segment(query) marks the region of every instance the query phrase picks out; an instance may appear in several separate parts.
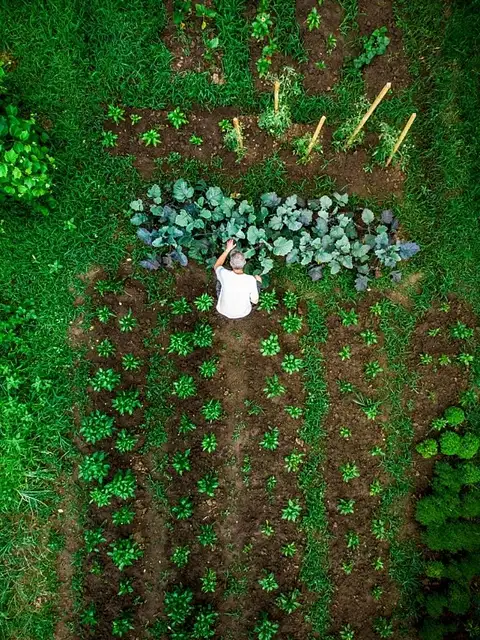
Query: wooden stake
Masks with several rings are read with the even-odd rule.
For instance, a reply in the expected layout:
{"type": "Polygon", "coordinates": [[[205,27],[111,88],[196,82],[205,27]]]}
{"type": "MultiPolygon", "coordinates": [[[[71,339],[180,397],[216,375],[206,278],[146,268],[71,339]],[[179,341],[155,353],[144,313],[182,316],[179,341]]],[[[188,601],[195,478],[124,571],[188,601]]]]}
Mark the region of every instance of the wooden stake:
{"type": "Polygon", "coordinates": [[[241,132],[238,118],[234,117],[233,120],[233,125],[236,133],[238,144],[240,149],[243,149],[243,138],[241,132]]]}
{"type": "Polygon", "coordinates": [[[274,110],[275,114],[278,113],[279,107],[279,96],[280,82],[275,80],[274,85],[274,110]]]}
{"type": "Polygon", "coordinates": [[[370,107],[367,112],[363,117],[359,124],[353,133],[347,141],[346,147],[350,146],[356,137],[375,110],[385,95],[391,87],[391,83],[387,82],[370,107]]]}
{"type": "Polygon", "coordinates": [[[416,117],[416,113],[412,113],[409,119],[397,140],[391,153],[386,163],[386,167],[388,167],[392,161],[393,157],[398,150],[407,134],[414,121],[416,117]]]}
{"type": "Polygon", "coordinates": [[[312,139],[309,145],[305,154],[305,157],[309,157],[308,156],[311,152],[318,138],[324,123],[327,117],[323,115],[320,120],[313,135],[312,139]]]}

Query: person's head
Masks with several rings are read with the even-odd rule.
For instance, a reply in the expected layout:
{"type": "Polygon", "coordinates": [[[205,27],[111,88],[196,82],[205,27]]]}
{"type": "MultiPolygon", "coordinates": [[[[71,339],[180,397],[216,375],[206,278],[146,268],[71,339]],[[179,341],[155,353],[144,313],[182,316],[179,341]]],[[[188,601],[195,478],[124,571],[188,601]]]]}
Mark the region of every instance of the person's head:
{"type": "Polygon", "coordinates": [[[230,265],[234,271],[242,271],[246,263],[246,260],[243,254],[239,251],[233,251],[230,255],[230,265]]]}

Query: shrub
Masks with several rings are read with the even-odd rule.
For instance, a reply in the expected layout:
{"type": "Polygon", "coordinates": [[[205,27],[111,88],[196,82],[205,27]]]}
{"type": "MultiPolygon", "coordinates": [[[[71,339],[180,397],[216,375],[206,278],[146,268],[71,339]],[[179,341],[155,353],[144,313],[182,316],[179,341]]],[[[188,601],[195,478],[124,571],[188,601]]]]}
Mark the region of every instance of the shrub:
{"type": "Polygon", "coordinates": [[[465,414],[462,408],[452,406],[452,407],[447,408],[444,414],[445,419],[446,419],[448,424],[452,426],[457,426],[461,424],[465,421],[465,414]]]}
{"type": "Polygon", "coordinates": [[[454,521],[449,522],[447,526],[443,525],[434,525],[429,527],[422,537],[426,545],[431,549],[437,551],[445,550],[454,553],[462,550],[471,551],[475,551],[480,549],[480,524],[471,522],[454,521]]]}
{"type": "Polygon", "coordinates": [[[446,432],[441,435],[440,444],[441,452],[446,455],[455,455],[458,453],[461,443],[462,439],[459,435],[453,432],[446,432]]]}
{"type": "Polygon", "coordinates": [[[430,458],[438,454],[438,444],[436,440],[430,439],[426,439],[418,444],[416,447],[416,451],[425,458],[430,458]]]}
{"type": "Polygon", "coordinates": [[[466,433],[463,437],[461,441],[459,449],[457,454],[460,458],[465,459],[470,459],[474,457],[477,453],[479,449],[480,445],[480,438],[472,433],[466,433]]]}
{"type": "Polygon", "coordinates": [[[460,499],[455,495],[451,493],[426,496],[417,502],[416,513],[416,519],[421,523],[425,525],[445,523],[448,518],[457,518],[460,511],[460,499]]]}

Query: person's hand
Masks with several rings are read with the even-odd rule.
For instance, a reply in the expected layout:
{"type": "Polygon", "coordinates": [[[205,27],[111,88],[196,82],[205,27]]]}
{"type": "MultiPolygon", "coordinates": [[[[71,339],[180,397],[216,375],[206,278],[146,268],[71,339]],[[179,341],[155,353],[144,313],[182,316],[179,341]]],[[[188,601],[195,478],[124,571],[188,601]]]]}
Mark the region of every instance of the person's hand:
{"type": "Polygon", "coordinates": [[[256,275],[254,276],[257,281],[261,283],[262,283],[262,279],[260,275],[256,275]]]}
{"type": "Polygon", "coordinates": [[[236,246],[236,244],[234,240],[233,239],[229,239],[226,244],[226,247],[227,251],[232,251],[236,246]]]}

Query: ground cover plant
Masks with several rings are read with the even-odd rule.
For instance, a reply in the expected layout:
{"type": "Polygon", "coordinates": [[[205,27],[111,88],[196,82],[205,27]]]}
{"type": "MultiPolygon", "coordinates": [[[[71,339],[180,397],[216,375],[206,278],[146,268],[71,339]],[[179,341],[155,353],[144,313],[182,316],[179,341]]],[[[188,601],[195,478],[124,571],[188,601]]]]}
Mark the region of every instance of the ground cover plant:
{"type": "Polygon", "coordinates": [[[475,209],[478,111],[475,46],[478,18],[473,4],[394,0],[380,4],[347,0],[175,3],[94,1],[86,12],[70,3],[6,3],[0,23],[0,299],[1,597],[1,638],[269,638],[475,637],[478,632],[476,543],[478,442],[478,247],[475,209]],[[206,269],[230,234],[249,255],[249,268],[265,276],[259,309],[242,323],[228,324],[215,313],[215,289],[206,269]],[[348,137],[387,80],[393,86],[352,146],[345,148],[348,137]],[[391,166],[385,167],[395,141],[412,111],[418,116],[391,166]],[[422,247],[415,259],[395,265],[404,245],[422,247]],[[308,156],[313,133],[322,114],[328,119],[308,156]],[[364,262],[351,251],[357,240],[368,257],[364,262]],[[133,218],[145,245],[136,242],[129,219],[133,218]],[[274,81],[280,82],[278,110],[274,98],[274,81]]]}

